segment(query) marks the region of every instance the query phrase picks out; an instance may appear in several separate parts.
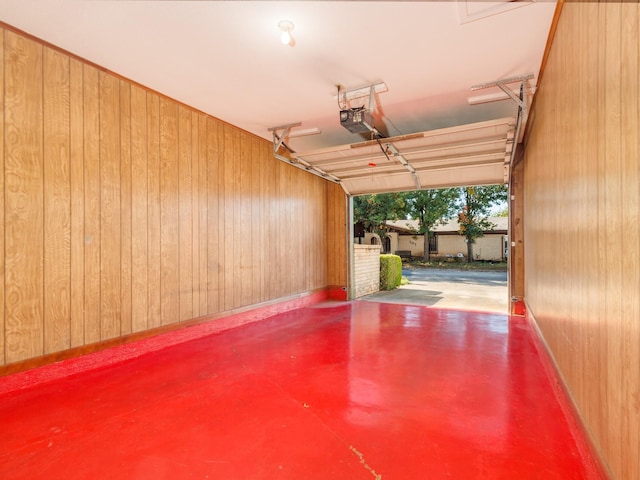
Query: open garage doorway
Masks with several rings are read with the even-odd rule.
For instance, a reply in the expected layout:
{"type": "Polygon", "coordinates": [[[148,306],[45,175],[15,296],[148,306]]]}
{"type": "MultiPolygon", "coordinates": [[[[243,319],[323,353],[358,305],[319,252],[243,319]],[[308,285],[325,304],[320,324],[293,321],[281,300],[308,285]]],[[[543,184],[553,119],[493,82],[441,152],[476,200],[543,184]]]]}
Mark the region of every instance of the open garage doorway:
{"type": "MultiPolygon", "coordinates": [[[[510,313],[517,313],[514,305],[524,306],[523,300],[524,286],[523,279],[524,267],[523,248],[513,249],[514,245],[522,245],[522,191],[520,187],[522,175],[522,148],[516,148],[521,144],[527,117],[530,91],[527,87],[528,76],[508,79],[508,83],[520,83],[520,97],[509,95],[517,106],[513,116],[505,117],[408,134],[386,137],[369,124],[357,142],[292,154],[292,164],[341,185],[351,206],[363,196],[412,191],[425,192],[452,186],[459,189],[465,186],[503,186],[508,184],[514,196],[510,198],[511,207],[518,208],[517,216],[512,214],[515,244],[509,240],[510,257],[518,261],[509,261],[508,292],[504,295],[511,298],[510,313]]],[[[404,258],[414,256],[412,248],[402,248],[390,239],[388,250],[383,240],[384,236],[365,228],[362,237],[347,235],[350,248],[348,298],[359,298],[363,291],[354,280],[355,245],[377,243],[383,251],[396,252],[404,258]]],[[[457,261],[458,255],[480,261],[486,252],[472,251],[472,244],[457,248],[446,261],[457,261]],[[481,258],[473,258],[477,253],[481,258]]],[[[434,238],[425,238],[423,242],[438,241],[434,238]]],[[[498,251],[503,250],[502,238],[499,242],[498,251]]],[[[368,95],[370,100],[374,95],[372,89],[368,95]]],[[[491,88],[497,86],[504,88],[493,81],[491,88]]],[[[384,222],[389,218],[381,218],[375,221],[384,222]]],[[[477,88],[491,87],[487,84],[477,88]]],[[[347,223],[355,228],[354,222],[347,223]]],[[[440,250],[434,243],[433,248],[440,250]]]]}
{"type": "Polygon", "coordinates": [[[353,297],[368,300],[501,313],[509,313],[508,270],[509,221],[508,216],[508,189],[506,185],[488,185],[373,194],[353,197],[351,204],[351,218],[354,225],[353,230],[352,249],[358,252],[352,256],[354,277],[363,273],[363,263],[361,251],[363,245],[380,245],[380,253],[393,254],[402,258],[402,285],[392,289],[371,293],[358,289],[353,297]]]}

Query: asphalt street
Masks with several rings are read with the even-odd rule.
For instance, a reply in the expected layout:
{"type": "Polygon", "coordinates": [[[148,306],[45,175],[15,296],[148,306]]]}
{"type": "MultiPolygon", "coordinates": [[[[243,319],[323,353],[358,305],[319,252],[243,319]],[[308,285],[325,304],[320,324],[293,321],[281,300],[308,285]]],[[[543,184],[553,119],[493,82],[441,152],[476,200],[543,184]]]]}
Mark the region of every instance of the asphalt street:
{"type": "Polygon", "coordinates": [[[504,313],[508,313],[509,301],[507,287],[507,273],[492,271],[468,271],[443,269],[413,268],[403,270],[403,275],[409,279],[410,283],[391,291],[385,291],[361,297],[360,300],[407,304],[414,304],[445,308],[504,313]]]}

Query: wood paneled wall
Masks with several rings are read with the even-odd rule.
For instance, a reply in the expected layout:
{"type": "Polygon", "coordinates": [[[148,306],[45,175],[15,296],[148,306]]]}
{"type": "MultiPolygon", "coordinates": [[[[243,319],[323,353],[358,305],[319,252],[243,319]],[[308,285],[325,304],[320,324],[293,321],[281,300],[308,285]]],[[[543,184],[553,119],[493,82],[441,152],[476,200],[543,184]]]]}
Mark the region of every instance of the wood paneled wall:
{"type": "Polygon", "coordinates": [[[0,91],[2,95],[0,148],[0,261],[4,275],[0,280],[0,366],[184,321],[290,296],[333,285],[345,286],[346,274],[345,196],[340,187],[273,159],[271,143],[158,94],[9,29],[0,30],[0,91]]]}
{"type": "Polygon", "coordinates": [[[524,183],[525,195],[526,301],[548,345],[592,437],[615,478],[627,480],[640,478],[640,168],[640,5],[636,3],[566,2],[562,11],[542,82],[537,94],[533,123],[526,147],[524,183]]]}
{"type": "MultiPolygon", "coordinates": [[[[336,184],[329,184],[328,188],[327,207],[327,230],[331,233],[332,237],[331,243],[335,245],[346,245],[352,241],[347,236],[349,231],[347,214],[349,206],[348,200],[340,186],[336,184]]],[[[334,287],[346,287],[348,282],[347,276],[348,264],[347,247],[343,248],[330,248],[327,253],[327,270],[328,274],[327,281],[328,285],[334,287]]]]}

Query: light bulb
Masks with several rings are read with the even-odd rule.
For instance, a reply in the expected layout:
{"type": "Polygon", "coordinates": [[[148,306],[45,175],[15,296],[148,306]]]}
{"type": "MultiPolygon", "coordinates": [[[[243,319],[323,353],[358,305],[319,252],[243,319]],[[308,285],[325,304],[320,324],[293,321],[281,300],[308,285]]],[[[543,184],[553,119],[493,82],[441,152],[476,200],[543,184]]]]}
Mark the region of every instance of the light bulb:
{"type": "Polygon", "coordinates": [[[281,20],[278,24],[278,29],[282,32],[280,38],[282,45],[292,45],[293,40],[290,32],[294,29],[294,25],[291,21],[285,20],[281,20]]]}

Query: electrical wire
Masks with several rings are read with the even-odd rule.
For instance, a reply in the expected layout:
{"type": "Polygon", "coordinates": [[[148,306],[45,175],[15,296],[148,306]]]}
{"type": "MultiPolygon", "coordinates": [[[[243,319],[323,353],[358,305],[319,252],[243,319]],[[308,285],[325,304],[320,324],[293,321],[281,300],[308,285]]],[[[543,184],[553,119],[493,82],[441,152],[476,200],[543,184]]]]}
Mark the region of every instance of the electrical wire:
{"type": "Polygon", "coordinates": [[[375,138],[380,147],[381,150],[383,154],[384,154],[388,161],[392,161],[388,154],[387,155],[386,149],[385,149],[380,141],[380,139],[377,135],[375,138]]]}
{"type": "Polygon", "coordinates": [[[393,122],[390,118],[385,115],[383,118],[387,120],[391,125],[399,134],[400,135],[404,135],[404,134],[393,122]]]}

